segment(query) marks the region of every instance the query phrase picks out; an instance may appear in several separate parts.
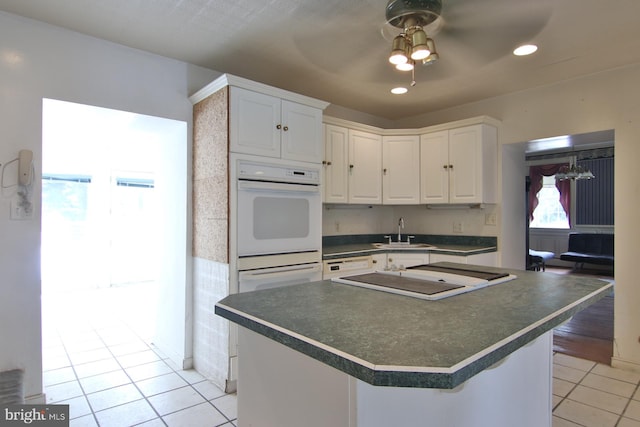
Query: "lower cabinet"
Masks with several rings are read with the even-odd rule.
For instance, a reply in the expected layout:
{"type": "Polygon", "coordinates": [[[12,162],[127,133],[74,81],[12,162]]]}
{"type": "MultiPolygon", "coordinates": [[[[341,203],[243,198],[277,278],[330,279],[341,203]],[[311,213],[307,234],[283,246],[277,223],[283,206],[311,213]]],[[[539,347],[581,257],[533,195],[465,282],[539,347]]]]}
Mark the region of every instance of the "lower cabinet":
{"type": "Polygon", "coordinates": [[[386,427],[392,425],[415,426],[511,426],[530,427],[551,426],[552,372],[552,331],[547,332],[471,378],[454,389],[373,386],[348,374],[240,326],[239,337],[239,356],[238,403],[238,423],[243,426],[368,427],[386,427]],[[513,396],[528,396],[519,399],[513,396]]]}
{"type": "MultiPolygon", "coordinates": [[[[410,252],[388,252],[386,253],[379,253],[371,255],[372,268],[375,270],[400,270],[418,265],[429,264],[436,262],[455,262],[461,264],[466,264],[485,265],[491,267],[497,267],[497,252],[491,252],[482,254],[468,255],[459,255],[410,252]]],[[[325,279],[330,277],[325,275],[325,279]]]]}
{"type": "Polygon", "coordinates": [[[372,255],[372,259],[373,269],[376,270],[386,270],[388,267],[387,260],[387,256],[386,252],[381,254],[376,254],[372,255]]]}
{"type": "Polygon", "coordinates": [[[392,269],[390,270],[402,269],[418,265],[429,264],[430,260],[430,255],[427,253],[387,253],[387,268],[392,269]]]}
{"type": "Polygon", "coordinates": [[[442,254],[434,253],[430,254],[430,263],[443,262],[450,262],[468,264],[490,266],[497,266],[497,252],[489,252],[491,253],[486,253],[470,255],[460,255],[442,254]]]}

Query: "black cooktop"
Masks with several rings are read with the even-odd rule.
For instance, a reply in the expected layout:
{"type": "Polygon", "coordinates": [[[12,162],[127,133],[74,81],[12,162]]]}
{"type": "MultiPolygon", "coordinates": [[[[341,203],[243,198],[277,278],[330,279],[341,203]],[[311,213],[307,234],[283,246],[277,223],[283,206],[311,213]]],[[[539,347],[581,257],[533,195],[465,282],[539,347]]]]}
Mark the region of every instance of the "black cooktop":
{"type": "Polygon", "coordinates": [[[411,267],[407,267],[407,270],[416,270],[440,272],[478,278],[490,281],[509,276],[509,273],[498,273],[478,270],[476,269],[471,269],[455,267],[445,267],[429,264],[420,265],[411,267]]]}
{"type": "Polygon", "coordinates": [[[368,273],[342,277],[342,279],[360,283],[373,285],[417,293],[427,295],[432,295],[451,290],[464,287],[464,286],[435,281],[418,279],[403,276],[399,276],[381,273],[368,273]]]}

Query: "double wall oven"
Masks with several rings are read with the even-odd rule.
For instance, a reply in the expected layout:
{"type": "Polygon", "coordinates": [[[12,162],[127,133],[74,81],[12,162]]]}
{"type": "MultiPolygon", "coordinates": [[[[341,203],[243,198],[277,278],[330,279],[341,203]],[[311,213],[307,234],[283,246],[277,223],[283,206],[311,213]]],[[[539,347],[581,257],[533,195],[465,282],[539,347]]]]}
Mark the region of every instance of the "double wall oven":
{"type": "Polygon", "coordinates": [[[235,251],[232,250],[238,272],[238,293],[313,281],[322,280],[322,219],[322,202],[320,184],[320,165],[274,159],[270,160],[248,156],[232,155],[232,171],[235,188],[232,192],[235,226],[235,251]]]}

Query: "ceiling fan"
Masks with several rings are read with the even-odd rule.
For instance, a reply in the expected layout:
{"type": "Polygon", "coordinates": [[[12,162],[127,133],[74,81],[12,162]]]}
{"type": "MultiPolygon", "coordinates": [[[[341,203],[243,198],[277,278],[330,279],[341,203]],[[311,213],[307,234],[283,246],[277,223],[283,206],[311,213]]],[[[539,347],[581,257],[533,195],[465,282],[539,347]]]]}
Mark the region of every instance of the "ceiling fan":
{"type": "Polygon", "coordinates": [[[381,5],[381,0],[361,0],[350,2],[342,0],[328,0],[321,2],[309,2],[308,7],[297,10],[296,23],[300,25],[293,32],[293,41],[299,52],[311,66],[330,74],[342,76],[344,82],[343,86],[346,91],[356,82],[374,83],[384,87],[406,76],[388,63],[389,52],[402,41],[396,37],[402,35],[406,47],[408,38],[412,46],[415,32],[416,45],[426,45],[429,55],[422,59],[412,60],[416,66],[435,64],[419,76],[422,80],[431,81],[472,78],[479,69],[512,53],[515,44],[529,41],[542,30],[550,18],[554,0],[388,0],[381,5]]]}
{"type": "MultiPolygon", "coordinates": [[[[382,35],[388,40],[392,40],[391,52],[388,60],[398,71],[412,71],[411,86],[415,86],[415,68],[418,64],[430,65],[441,59],[433,37],[442,31],[442,38],[449,41],[467,39],[467,52],[472,45],[479,49],[490,50],[500,36],[507,39],[515,36],[515,40],[524,41],[542,28],[549,18],[549,8],[542,4],[534,9],[525,7],[523,2],[515,1],[511,4],[498,0],[477,1],[475,6],[462,0],[445,0],[448,8],[443,8],[443,0],[388,0],[385,12],[385,22],[381,29],[382,35]],[[503,13],[506,19],[500,21],[499,15],[503,13]],[[507,19],[516,15],[517,19],[507,19]],[[476,22],[472,22],[474,13],[476,22]],[[442,16],[447,13],[447,20],[442,16]]],[[[392,93],[405,93],[407,88],[393,88],[392,93]]],[[[487,63],[492,58],[488,54],[487,63]]]]}

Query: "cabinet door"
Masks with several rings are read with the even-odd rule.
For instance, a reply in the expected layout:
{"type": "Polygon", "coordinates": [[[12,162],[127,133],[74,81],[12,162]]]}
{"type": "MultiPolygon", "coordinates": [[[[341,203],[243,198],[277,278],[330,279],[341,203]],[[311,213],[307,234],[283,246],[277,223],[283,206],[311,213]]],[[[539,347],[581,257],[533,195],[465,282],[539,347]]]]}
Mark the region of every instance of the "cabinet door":
{"type": "Polygon", "coordinates": [[[376,204],[381,204],[382,200],[382,188],[381,181],[382,163],[381,136],[361,131],[349,130],[349,175],[348,179],[349,197],[349,203],[376,204]]]}
{"type": "Polygon", "coordinates": [[[387,254],[382,253],[384,254],[376,254],[372,255],[372,261],[373,269],[376,270],[386,270],[387,268],[387,254]]]}
{"type": "Polygon", "coordinates": [[[477,254],[465,256],[461,255],[437,254],[430,254],[430,263],[443,262],[448,262],[486,266],[497,266],[497,252],[491,252],[489,253],[477,254]]]}
{"type": "Polygon", "coordinates": [[[348,185],[348,129],[342,127],[331,125],[325,125],[325,149],[324,172],[324,201],[327,203],[348,203],[347,193],[348,185]]]}
{"type": "Polygon", "coordinates": [[[382,155],[383,163],[382,191],[384,204],[392,204],[396,205],[407,204],[418,204],[420,200],[420,144],[418,136],[411,135],[409,136],[385,136],[382,141],[383,153],[382,155]]]}
{"type": "Polygon", "coordinates": [[[235,87],[231,87],[230,112],[230,151],[233,152],[280,158],[280,136],[281,132],[278,128],[281,124],[281,102],[279,98],[258,93],[235,87]]]}
{"type": "Polygon", "coordinates": [[[387,263],[389,268],[392,269],[398,268],[401,269],[414,266],[419,265],[429,264],[430,255],[425,253],[424,254],[416,253],[388,253],[387,256],[387,263]]]}
{"type": "Polygon", "coordinates": [[[450,167],[449,172],[450,182],[449,203],[482,203],[482,184],[483,180],[482,159],[482,131],[481,124],[467,127],[455,129],[449,131],[449,159],[450,167]]]}
{"type": "Polygon", "coordinates": [[[284,159],[317,163],[322,162],[323,151],[322,128],[322,111],[316,108],[284,100],[282,101],[281,146],[281,157],[284,159]]]}
{"type": "Polygon", "coordinates": [[[448,147],[449,137],[449,131],[446,130],[422,135],[420,138],[420,179],[421,203],[430,204],[445,203],[449,203],[449,151],[448,147]]]}
{"type": "Polygon", "coordinates": [[[467,257],[462,255],[453,255],[447,254],[432,253],[430,256],[430,263],[445,262],[459,263],[463,264],[467,264],[467,257]]]}

